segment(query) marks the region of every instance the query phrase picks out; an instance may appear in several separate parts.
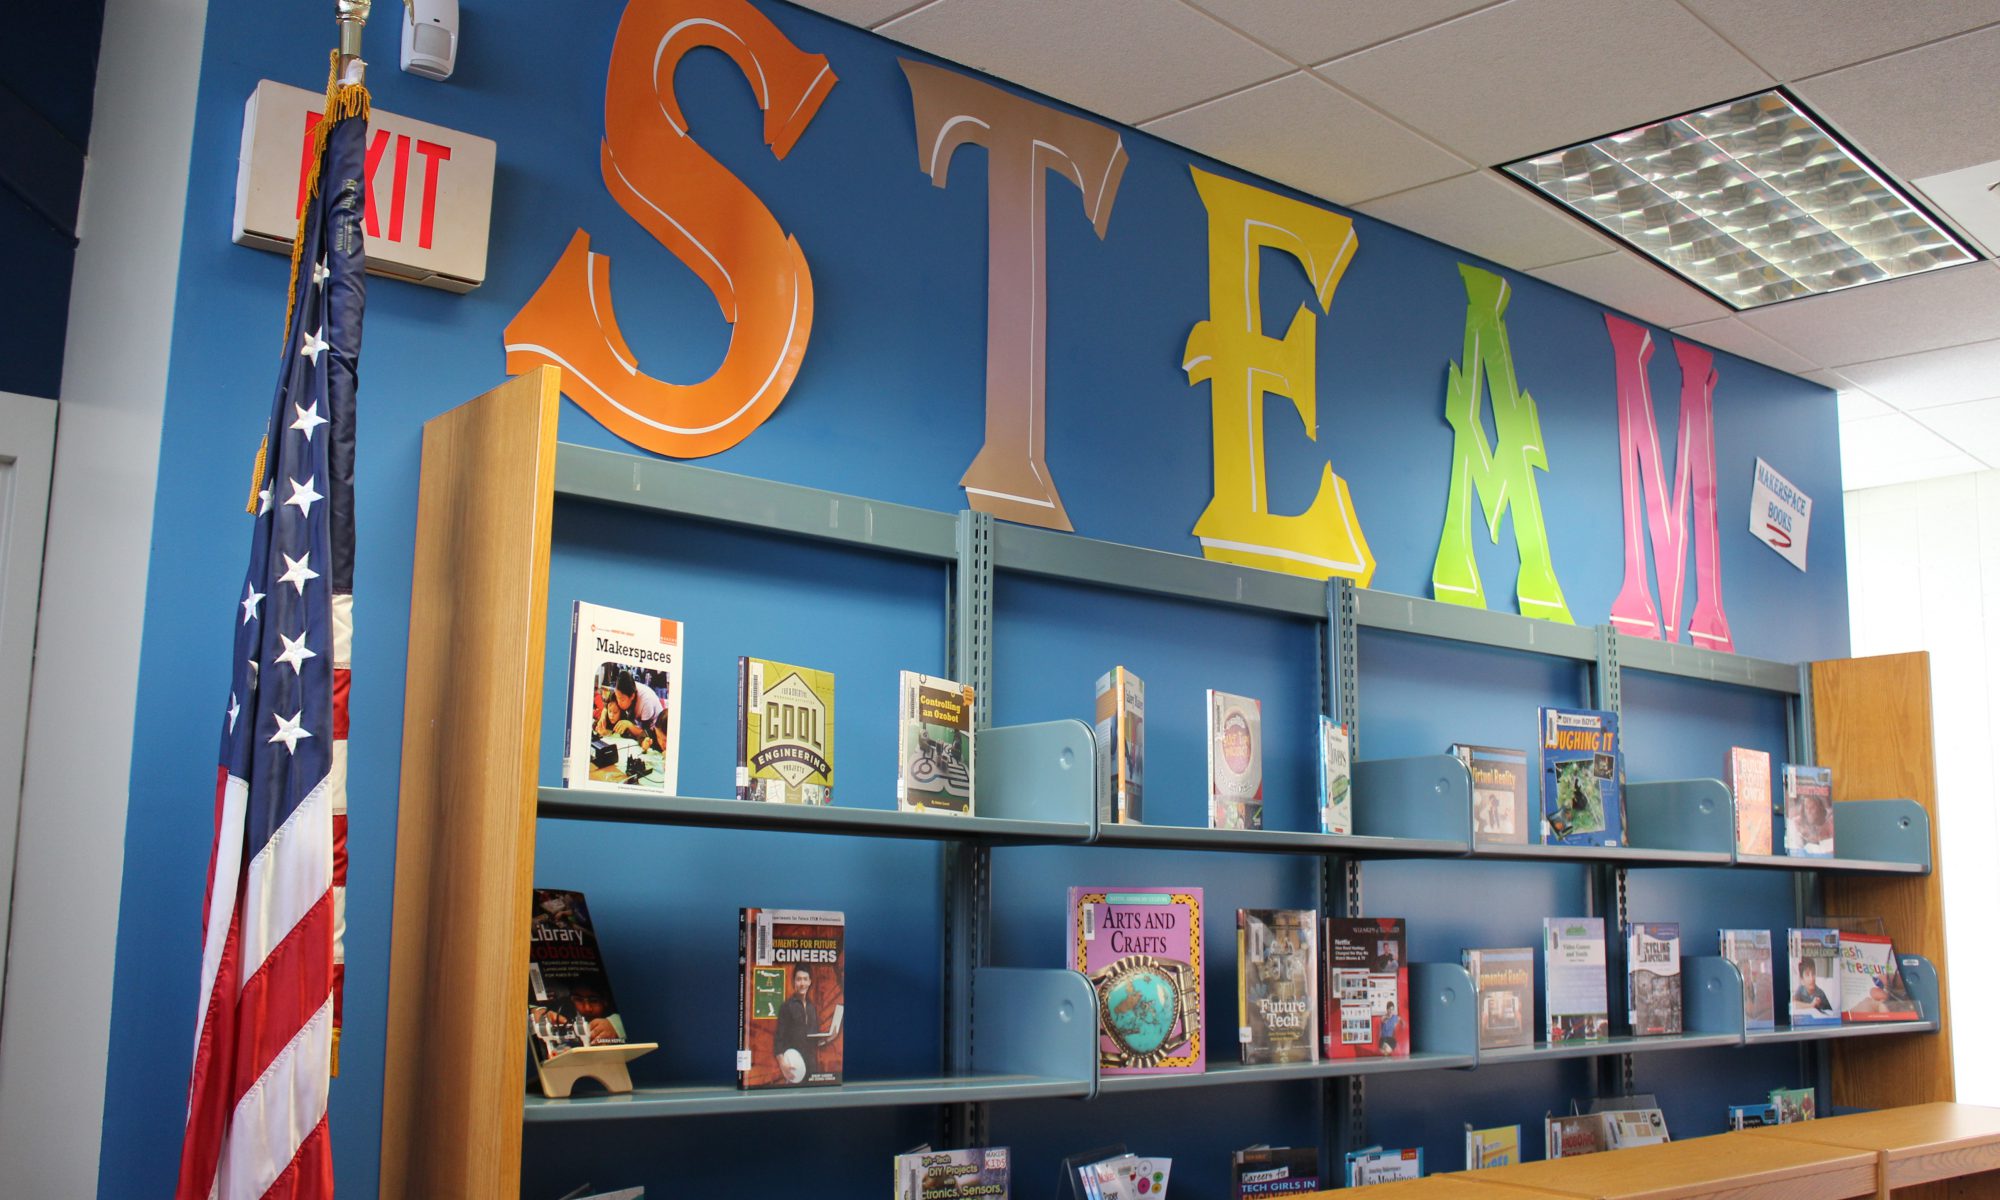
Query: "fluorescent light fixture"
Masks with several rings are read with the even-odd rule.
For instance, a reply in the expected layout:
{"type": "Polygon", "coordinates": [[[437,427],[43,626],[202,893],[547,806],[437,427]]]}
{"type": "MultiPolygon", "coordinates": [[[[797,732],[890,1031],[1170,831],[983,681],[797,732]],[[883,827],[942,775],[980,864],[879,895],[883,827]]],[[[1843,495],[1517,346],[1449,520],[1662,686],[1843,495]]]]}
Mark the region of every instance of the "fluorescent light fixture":
{"type": "Polygon", "coordinates": [[[1771,90],[1505,165],[1501,169],[1738,310],[1974,261],[1975,254],[1782,90],[1771,90]]]}

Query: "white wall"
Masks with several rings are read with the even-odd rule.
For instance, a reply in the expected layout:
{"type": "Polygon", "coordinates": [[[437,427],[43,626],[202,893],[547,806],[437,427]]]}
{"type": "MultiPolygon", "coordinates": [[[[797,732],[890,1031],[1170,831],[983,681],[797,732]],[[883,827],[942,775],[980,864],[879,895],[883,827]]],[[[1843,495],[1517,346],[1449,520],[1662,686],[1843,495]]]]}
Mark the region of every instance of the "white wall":
{"type": "Polygon", "coordinates": [[[2000,957],[1994,954],[1992,932],[2000,926],[2000,693],[2000,515],[2000,470],[1846,493],[1845,499],[1853,654],[1860,656],[1927,649],[1931,656],[1938,795],[1938,838],[1943,874],[1956,1076],[1960,1102],[2000,1105],[2000,1010],[2000,957]]]}

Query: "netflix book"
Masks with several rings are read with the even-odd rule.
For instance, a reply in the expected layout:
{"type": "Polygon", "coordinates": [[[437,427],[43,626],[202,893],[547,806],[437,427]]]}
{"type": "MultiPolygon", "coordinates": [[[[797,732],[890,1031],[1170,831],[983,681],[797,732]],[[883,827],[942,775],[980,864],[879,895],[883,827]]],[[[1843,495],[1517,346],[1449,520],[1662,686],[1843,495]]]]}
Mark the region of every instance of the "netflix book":
{"type": "Polygon", "coordinates": [[[1181,887],[1131,888],[1077,887],[1068,891],[1068,966],[1086,975],[1096,996],[1100,1072],[1104,1074],[1202,1073],[1206,1062],[1203,1016],[1202,889],[1181,887]]]}
{"type": "Polygon", "coordinates": [[[618,1044],[627,1039],[582,892],[537,888],[533,894],[531,919],[528,1020],[532,1046],[539,1062],[583,1046],[618,1044]]]}
{"type": "Polygon", "coordinates": [[[745,1089],[839,1085],[844,1070],[844,914],[833,911],[743,908],[739,918],[739,1045],[736,1064],[739,1086],[745,1089]]]}
{"type": "Polygon", "coordinates": [[[1408,982],[1405,924],[1400,918],[1326,918],[1323,925],[1322,1048],[1324,1058],[1405,1057],[1410,1053],[1411,1038],[1408,1011],[1408,982]]]}

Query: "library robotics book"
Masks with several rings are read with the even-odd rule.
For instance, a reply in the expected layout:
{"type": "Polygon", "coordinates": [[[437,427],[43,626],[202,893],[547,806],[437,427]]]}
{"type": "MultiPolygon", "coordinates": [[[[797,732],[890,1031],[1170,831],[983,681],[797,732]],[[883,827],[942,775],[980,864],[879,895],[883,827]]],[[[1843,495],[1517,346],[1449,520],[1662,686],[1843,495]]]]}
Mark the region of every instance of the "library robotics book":
{"type": "Polygon", "coordinates": [[[1520,1143],[1521,1127],[1517,1124],[1485,1129],[1466,1128],[1466,1171],[1514,1165],[1521,1161],[1520,1143]]]}
{"type": "Polygon", "coordinates": [[[1473,786],[1472,798],[1475,841],[1480,844],[1528,844],[1533,820],[1529,804],[1530,774],[1526,753],[1522,750],[1454,743],[1449,752],[1467,767],[1473,786]]]}
{"type": "Polygon", "coordinates": [[[1618,714],[1605,711],[1543,707],[1539,710],[1541,824],[1544,844],[1619,846],[1623,825],[1620,790],[1622,777],[1618,714]]]}
{"type": "Polygon", "coordinates": [[[1726,780],[1733,798],[1735,812],[1737,853],[1747,855],[1770,855],[1773,847],[1773,808],[1771,788],[1771,757],[1767,752],[1732,746],[1728,755],[1726,780]]]}
{"type": "Polygon", "coordinates": [[[1784,786],[1783,815],[1783,849],[1787,856],[1830,857],[1835,854],[1835,826],[1830,768],[1785,764],[1783,768],[1784,786]]]}
{"type": "Polygon", "coordinates": [[[531,1045],[539,1062],[567,1051],[587,1046],[621,1044],[627,1038],[606,970],[583,893],[572,891],[535,888],[532,897],[529,970],[528,1023],[531,1045]]]}
{"type": "Polygon", "coordinates": [[[844,1069],[844,914],[836,911],[748,908],[739,911],[739,1044],[736,1063],[739,1087],[745,1090],[840,1085],[844,1069]]]}
{"type": "Polygon", "coordinates": [[[1475,983],[1478,1008],[1478,1046],[1481,1050],[1534,1044],[1534,1008],[1533,1003],[1534,951],[1532,947],[1466,949],[1462,954],[1463,965],[1475,983]]]}
{"type": "Polygon", "coordinates": [[[739,658],[736,781],[739,800],[812,805],[831,805],[834,779],[834,677],[832,673],[749,657],[739,658]]]}
{"type": "Polygon", "coordinates": [[[1841,987],[1840,962],[1840,933],[1834,929],[1794,928],[1787,931],[1789,994],[1787,1004],[1791,1026],[1796,1028],[1842,1024],[1841,1007],[1838,998],[1841,987]]]}
{"type": "Polygon", "coordinates": [[[1402,918],[1329,918],[1323,919],[1322,952],[1323,957],[1321,1042],[1323,1058],[1408,1057],[1411,1046],[1406,929],[1402,918]]]}
{"type": "Polygon", "coordinates": [[[1317,1062],[1320,1044],[1318,1003],[1317,914],[1311,910],[1237,910],[1237,941],[1239,1028],[1242,1061],[1247,1064],[1317,1062]]]}
{"type": "Polygon", "coordinates": [[[1293,1195],[1319,1191],[1319,1153],[1316,1147],[1275,1147],[1260,1145],[1232,1152],[1232,1190],[1230,1194],[1233,1200],[1260,1200],[1265,1197],[1293,1195]]]}
{"type": "Polygon", "coordinates": [[[1627,926],[1626,952],[1628,995],[1628,1018],[1633,1034],[1639,1036],[1677,1035],[1683,1032],[1683,1008],[1679,925],[1675,923],[1634,923],[1627,926]]]}
{"type": "Polygon", "coordinates": [[[1106,1074],[1202,1073],[1206,1064],[1202,938],[1202,889],[1185,887],[1128,888],[1078,887],[1069,889],[1067,962],[1087,977],[1096,996],[1100,1072],[1106,1074]]]}
{"type": "Polygon", "coordinates": [[[1008,1200],[1010,1193],[1010,1155],[1007,1147],[986,1147],[934,1152],[925,1147],[894,1158],[894,1200],[1008,1200]]]}
{"type": "Polygon", "coordinates": [[[1145,690],[1143,681],[1123,666],[1117,666],[1098,679],[1095,690],[1096,767],[1098,776],[1099,818],[1103,823],[1136,824],[1143,822],[1145,723],[1145,690]]]}
{"type": "Polygon", "coordinates": [[[1211,689],[1207,691],[1210,790],[1209,795],[1209,827],[1216,829],[1263,829],[1263,752],[1261,742],[1261,705],[1258,700],[1211,689]]]}
{"type": "Polygon", "coordinates": [[[1545,918],[1545,989],[1546,1039],[1550,1044],[1602,1040],[1609,1037],[1607,963],[1603,918],[1545,918]]]}
{"type": "Polygon", "coordinates": [[[578,601],[573,604],[569,667],[570,688],[562,776],[565,787],[635,790],[658,795],[676,795],[681,723],[680,698],[685,631],[681,622],[578,601]]]}
{"type": "Polygon", "coordinates": [[[897,782],[898,808],[906,812],[943,812],[970,815],[974,812],[975,696],[972,686],[905,670],[900,674],[900,754],[897,782]]]}
{"type": "Polygon", "coordinates": [[[1775,1029],[1775,987],[1771,933],[1767,930],[1721,930],[1720,935],[1721,955],[1736,965],[1743,982],[1745,1028],[1750,1031],[1775,1029]]]}
{"type": "Polygon", "coordinates": [[[1346,725],[1321,714],[1319,718],[1319,802],[1321,831],[1327,834],[1344,836],[1353,834],[1352,801],[1352,752],[1351,731],[1346,725]]]}
{"type": "Polygon", "coordinates": [[[1888,936],[1844,931],[1839,935],[1841,1012],[1843,1021],[1850,1023],[1919,1020],[1921,1015],[1903,983],[1893,947],[1888,936]]]}

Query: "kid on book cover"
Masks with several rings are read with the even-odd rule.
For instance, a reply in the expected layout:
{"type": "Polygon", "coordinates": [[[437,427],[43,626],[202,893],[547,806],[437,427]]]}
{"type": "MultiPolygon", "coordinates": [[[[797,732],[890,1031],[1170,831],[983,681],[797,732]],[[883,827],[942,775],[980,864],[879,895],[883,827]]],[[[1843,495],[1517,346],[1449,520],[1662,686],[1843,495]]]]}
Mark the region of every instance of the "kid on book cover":
{"type": "Polygon", "coordinates": [[[1919,1019],[1918,1005],[1910,999],[1902,982],[1891,941],[1887,936],[1842,931],[1839,936],[1842,1019],[1847,1022],[1909,1021],[1919,1019]]]}
{"type": "Polygon", "coordinates": [[[541,1062],[568,1050],[586,1046],[617,1044],[626,1041],[625,1029],[612,993],[583,893],[537,888],[533,894],[531,918],[528,1016],[532,1047],[541,1062]]]}
{"type": "Polygon", "coordinates": [[[562,776],[566,787],[630,788],[669,796],[676,792],[680,730],[680,683],[685,634],[682,623],[579,601],[573,605],[570,662],[570,698],[562,776]]]}
{"type": "Polygon", "coordinates": [[[971,814],[973,810],[975,696],[972,686],[905,670],[900,675],[901,706],[900,719],[901,756],[897,784],[899,810],[971,814]]]}
{"type": "Polygon", "coordinates": [[[834,767],[834,678],[833,673],[744,656],[739,661],[736,783],[739,800],[815,805],[831,805],[834,767]]]}
{"type": "Polygon", "coordinates": [[[1833,998],[1839,994],[1840,933],[1833,929],[1796,928],[1788,930],[1788,944],[1791,988],[1788,1004],[1791,1026],[1796,1027],[1839,1024],[1842,1019],[1838,1002],[1833,998]]]}
{"type": "Polygon", "coordinates": [[[1097,998],[1100,1072],[1110,1074],[1199,1073],[1205,1070],[1201,888],[1118,889],[1077,887],[1069,891],[1067,962],[1088,978],[1097,998]]]}
{"type": "Polygon", "coordinates": [[[1408,976],[1404,919],[1397,918],[1332,918],[1325,918],[1321,953],[1325,964],[1322,988],[1322,1049],[1324,1058],[1408,1057],[1411,1039],[1408,1015],[1408,976]]]}
{"type": "Polygon", "coordinates": [[[740,1040],[736,1066],[743,1089],[839,1085],[844,1070],[844,914],[835,911],[753,908],[739,910],[739,990],[740,1040]]]}
{"type": "Polygon", "coordinates": [[[1621,842],[1620,768],[1621,746],[1618,735],[1618,715],[1610,712],[1542,707],[1540,711],[1541,812],[1544,844],[1620,846],[1621,842]]]}
{"type": "Polygon", "coordinates": [[[1783,769],[1784,781],[1783,819],[1784,831],[1784,853],[1791,856],[1830,857],[1835,854],[1835,821],[1831,794],[1832,780],[1830,768],[1785,764],[1783,769]]]}
{"type": "Polygon", "coordinates": [[[1243,1063],[1254,1064],[1317,1061],[1319,1047],[1316,936],[1316,913],[1311,910],[1238,910],[1237,917],[1239,1032],[1243,1063]]]}

